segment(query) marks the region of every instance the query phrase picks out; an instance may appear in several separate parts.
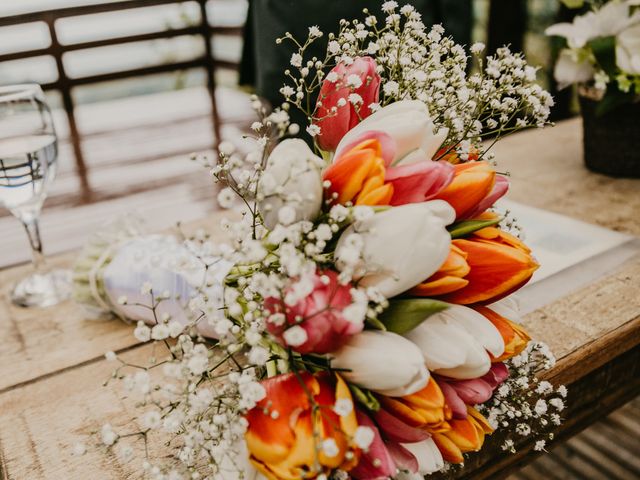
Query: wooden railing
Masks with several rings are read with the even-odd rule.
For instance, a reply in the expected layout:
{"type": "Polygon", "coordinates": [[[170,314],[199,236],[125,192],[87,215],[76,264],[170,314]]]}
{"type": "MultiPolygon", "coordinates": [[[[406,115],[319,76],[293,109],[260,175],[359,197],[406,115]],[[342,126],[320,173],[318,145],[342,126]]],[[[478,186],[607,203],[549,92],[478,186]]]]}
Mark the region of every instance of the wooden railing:
{"type": "Polygon", "coordinates": [[[45,22],[50,36],[50,46],[12,53],[0,54],[0,62],[40,56],[51,56],[56,60],[57,80],[42,84],[43,89],[60,91],[69,124],[70,137],[76,161],[76,166],[83,190],[88,196],[89,188],[87,171],[74,111],[75,107],[72,92],[74,87],[102,82],[162,73],[195,69],[205,69],[207,74],[207,87],[210,94],[214,144],[216,147],[220,137],[220,119],[214,93],[216,85],[215,69],[219,67],[235,69],[239,66],[236,62],[213,59],[213,35],[242,35],[242,26],[212,26],[210,17],[207,11],[207,0],[188,0],[199,4],[200,17],[193,25],[149,33],[74,43],[64,44],[59,41],[55,22],[61,18],[76,17],[101,13],[130,10],[145,7],[186,3],[187,0],[127,0],[118,2],[54,9],[0,17],[0,27],[20,25],[35,22],[45,22]],[[63,55],[67,52],[160,39],[168,39],[187,35],[198,36],[204,39],[205,48],[202,56],[186,61],[171,61],[160,64],[73,78],[68,75],[63,60],[63,55]]]}

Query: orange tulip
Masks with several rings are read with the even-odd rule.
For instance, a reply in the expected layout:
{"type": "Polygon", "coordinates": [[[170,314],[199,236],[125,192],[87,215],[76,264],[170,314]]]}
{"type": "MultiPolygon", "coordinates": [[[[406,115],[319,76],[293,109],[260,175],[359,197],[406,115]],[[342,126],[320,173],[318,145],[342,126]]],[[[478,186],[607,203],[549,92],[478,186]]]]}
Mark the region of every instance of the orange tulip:
{"type": "Polygon", "coordinates": [[[431,377],[426,387],[416,393],[402,397],[392,397],[380,396],[379,399],[381,405],[387,412],[401,420],[409,426],[420,428],[432,432],[440,431],[444,428],[448,428],[446,421],[451,418],[451,409],[446,405],[444,396],[440,388],[433,377],[431,377]]]}
{"type": "Polygon", "coordinates": [[[428,280],[420,284],[409,292],[410,294],[428,297],[451,293],[464,287],[470,282],[464,278],[470,272],[470,268],[466,260],[467,255],[464,251],[452,244],[450,252],[445,262],[436,273],[431,276],[428,280]]]}
{"type": "Polygon", "coordinates": [[[493,362],[502,362],[514,356],[519,354],[524,350],[531,339],[526,331],[519,325],[498,314],[489,308],[482,306],[474,306],[473,308],[484,316],[494,324],[503,338],[505,346],[505,350],[502,356],[496,358],[491,356],[493,362]]]}
{"type": "Polygon", "coordinates": [[[462,163],[454,165],[455,171],[455,175],[453,180],[449,186],[439,193],[436,198],[447,201],[455,210],[458,217],[462,217],[464,213],[476,207],[483,199],[489,195],[493,188],[495,181],[496,173],[489,163],[485,161],[462,163]]]}
{"type": "Polygon", "coordinates": [[[354,410],[346,416],[340,416],[332,411],[337,399],[352,399],[348,387],[339,375],[324,373],[313,375],[305,371],[297,376],[292,373],[271,378],[262,382],[267,394],[246,416],[248,427],[245,437],[251,461],[260,472],[271,480],[294,480],[313,477],[337,468],[348,470],[354,467],[358,459],[358,451],[351,448],[350,441],[358,426],[354,410]],[[337,455],[329,456],[324,453],[320,444],[327,439],[334,439],[338,451],[337,455]]]}
{"type": "Polygon", "coordinates": [[[467,411],[468,414],[466,419],[449,421],[450,429],[442,432],[434,433],[432,437],[445,460],[452,463],[463,463],[464,460],[463,453],[480,450],[484,442],[485,435],[490,434],[494,431],[490,426],[487,421],[475,408],[468,406],[467,411]]]}
{"type": "Polygon", "coordinates": [[[325,171],[323,179],[331,182],[328,192],[332,200],[337,193],[336,202],[342,204],[350,202],[356,205],[388,205],[393,194],[393,186],[385,183],[385,164],[382,154],[382,148],[380,142],[375,139],[369,139],[362,142],[342,155],[325,171]]]}
{"type": "Polygon", "coordinates": [[[517,238],[495,227],[487,227],[475,232],[468,238],[452,240],[453,261],[444,263],[445,272],[439,271],[414,289],[411,293],[421,296],[436,296],[441,293],[434,293],[432,279],[439,280],[441,284],[435,286],[449,291],[440,298],[446,301],[459,304],[485,303],[494,302],[525,285],[539,266],[530,254],[530,249],[517,238]],[[462,258],[470,269],[462,278],[466,283],[461,282],[458,275],[465,271],[462,258]],[[453,264],[458,265],[458,268],[449,268],[453,264]]]}
{"type": "Polygon", "coordinates": [[[433,198],[446,200],[456,210],[456,218],[461,219],[475,218],[484,212],[506,193],[509,187],[508,178],[497,174],[487,161],[473,161],[454,165],[455,173],[453,181],[433,198]]]}

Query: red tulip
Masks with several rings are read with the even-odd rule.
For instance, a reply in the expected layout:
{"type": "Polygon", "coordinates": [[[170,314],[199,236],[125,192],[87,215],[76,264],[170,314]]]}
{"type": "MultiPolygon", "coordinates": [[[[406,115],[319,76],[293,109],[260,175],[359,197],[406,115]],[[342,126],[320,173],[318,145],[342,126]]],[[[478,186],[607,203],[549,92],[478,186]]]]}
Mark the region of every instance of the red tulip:
{"type": "Polygon", "coordinates": [[[364,318],[360,319],[346,318],[343,312],[345,308],[353,304],[351,292],[352,286],[339,284],[338,275],[335,271],[327,270],[316,274],[312,278],[314,288],[312,292],[292,306],[287,305],[283,299],[272,297],[265,299],[265,308],[272,314],[266,323],[267,330],[285,345],[300,353],[327,353],[338,349],[353,335],[362,331],[364,324],[364,318]],[[298,329],[297,337],[286,333],[293,328],[298,329]]]}
{"type": "Polygon", "coordinates": [[[252,464],[270,480],[295,480],[307,477],[308,472],[327,473],[337,468],[348,470],[357,462],[359,450],[350,444],[358,426],[354,411],[341,417],[333,409],[337,400],[345,399],[352,401],[348,386],[339,375],[333,375],[326,372],[313,375],[307,372],[303,372],[298,375],[291,373],[270,378],[262,382],[267,396],[245,415],[248,425],[245,438],[252,464]],[[337,451],[335,455],[328,455],[322,452],[321,443],[328,440],[334,441],[337,451]]]}
{"type": "Polygon", "coordinates": [[[349,65],[341,62],[333,68],[323,82],[320,90],[317,104],[315,125],[320,126],[320,134],[315,138],[321,149],[328,151],[334,151],[345,134],[363,119],[371,115],[370,104],[378,102],[381,77],[376,71],[376,62],[370,57],[358,57],[349,65]],[[361,96],[362,102],[356,105],[349,101],[349,97],[352,93],[361,96]]]}

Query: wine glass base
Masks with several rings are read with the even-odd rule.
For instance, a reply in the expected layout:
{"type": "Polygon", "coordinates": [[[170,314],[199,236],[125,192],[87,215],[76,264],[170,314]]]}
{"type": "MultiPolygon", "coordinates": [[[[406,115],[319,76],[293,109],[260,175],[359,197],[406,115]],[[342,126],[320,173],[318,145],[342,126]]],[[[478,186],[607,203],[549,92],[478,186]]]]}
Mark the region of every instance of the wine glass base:
{"type": "Polygon", "coordinates": [[[46,307],[55,305],[71,297],[72,290],[71,281],[71,272],[64,270],[53,270],[44,274],[36,273],[20,281],[14,288],[11,294],[11,301],[16,305],[24,307],[46,307]]]}

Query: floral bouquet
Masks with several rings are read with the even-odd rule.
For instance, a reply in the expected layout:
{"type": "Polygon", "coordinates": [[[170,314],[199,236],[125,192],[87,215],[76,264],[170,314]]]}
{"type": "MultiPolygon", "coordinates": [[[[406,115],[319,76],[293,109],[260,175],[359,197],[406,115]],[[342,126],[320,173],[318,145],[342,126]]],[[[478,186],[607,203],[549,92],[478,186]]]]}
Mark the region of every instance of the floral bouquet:
{"type": "Polygon", "coordinates": [[[583,7],[588,3],[593,8],[584,14],[576,16],[572,23],[560,23],[549,27],[546,31],[547,35],[558,36],[565,39],[565,46],[560,52],[554,71],[554,75],[561,89],[573,83],[583,85],[583,94],[588,93],[600,102],[598,112],[602,114],[625,102],[630,102],[640,96],[640,2],[633,0],[614,0],[609,2],[589,1],[564,1],[571,7],[583,7]]]}
{"type": "Polygon", "coordinates": [[[254,98],[259,120],[252,125],[256,147],[246,155],[223,143],[219,160],[209,168],[223,187],[217,198],[222,207],[241,207],[240,221],[223,221],[228,243],[221,245],[201,232],[156,248],[148,237],[95,241],[79,263],[76,278],[86,304],[99,295],[103,306],[138,320],[136,338],[166,346],[166,356],[155,353],[147,365],[133,364],[111,352],[106,357],[120,364],[114,373],[128,391],[139,396],[140,431],[122,431],[106,423],[100,433],[102,442],[127,457],[134,453],[130,441],[139,437],[146,444],[144,469],[151,478],[280,479],[412,479],[448,469],[481,449],[486,438],[499,428],[506,432],[500,447],[512,452],[525,438],[541,451],[559,419],[566,390],[539,380],[535,374],[554,365],[547,346],[532,341],[522,326],[513,293],[527,283],[538,266],[512,218],[492,206],[508,190],[508,178],[496,170],[489,149],[501,136],[524,128],[545,126],[553,99],[535,83],[536,70],[506,48],[483,60],[481,44],[470,47],[478,69],[468,74],[469,56],[438,25],[428,30],[413,7],[384,2],[382,20],[365,10],[364,20],[341,21],[338,34],[329,34],[325,57],[308,57],[308,46],[325,35],[313,26],[304,42],[285,35],[295,46],[282,106],[270,113],[254,98]],[[154,459],[148,447],[154,431],[169,434],[170,461],[154,459]],[[290,123],[288,110],[296,106],[306,113],[313,148],[296,136],[301,127],[290,123]],[[149,261],[136,273],[139,285],[113,272],[136,268],[135,249],[149,261]]]}
{"type": "Polygon", "coordinates": [[[561,23],[548,27],[546,34],[564,37],[564,48],[560,52],[554,71],[554,75],[561,88],[577,83],[584,128],[584,153],[586,165],[592,170],[609,175],[640,178],[640,160],[637,154],[640,144],[640,134],[637,119],[640,114],[640,3],[636,0],[613,0],[608,2],[596,1],[577,1],[565,2],[574,7],[591,7],[587,13],[577,16],[572,23],[561,23]]]}

